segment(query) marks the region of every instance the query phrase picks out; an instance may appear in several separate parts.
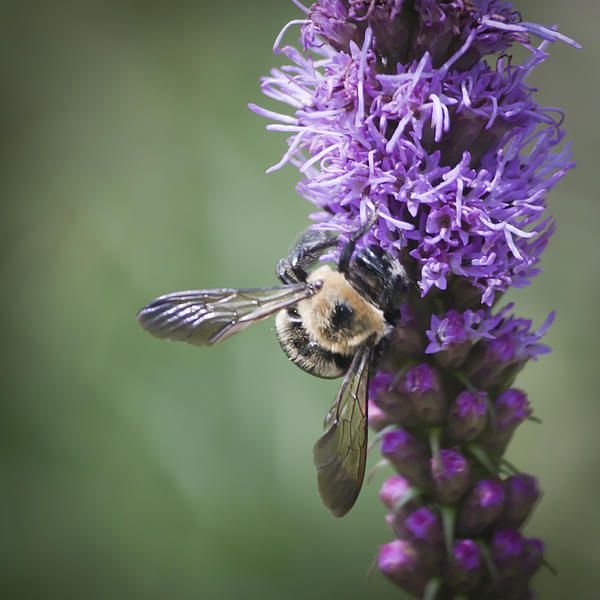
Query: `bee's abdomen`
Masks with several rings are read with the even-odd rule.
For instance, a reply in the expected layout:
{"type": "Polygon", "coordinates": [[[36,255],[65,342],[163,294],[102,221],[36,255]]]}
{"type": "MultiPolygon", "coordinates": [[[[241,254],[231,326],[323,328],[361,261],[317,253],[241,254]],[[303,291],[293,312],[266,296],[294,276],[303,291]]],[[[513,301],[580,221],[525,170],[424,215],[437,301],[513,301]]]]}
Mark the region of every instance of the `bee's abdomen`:
{"type": "Polygon", "coordinates": [[[344,355],[328,351],[312,340],[303,325],[301,318],[291,310],[282,310],[277,314],[276,323],[277,338],[283,351],[290,360],[303,370],[315,376],[325,378],[337,378],[343,376],[349,367],[352,359],[352,355],[344,355]]]}

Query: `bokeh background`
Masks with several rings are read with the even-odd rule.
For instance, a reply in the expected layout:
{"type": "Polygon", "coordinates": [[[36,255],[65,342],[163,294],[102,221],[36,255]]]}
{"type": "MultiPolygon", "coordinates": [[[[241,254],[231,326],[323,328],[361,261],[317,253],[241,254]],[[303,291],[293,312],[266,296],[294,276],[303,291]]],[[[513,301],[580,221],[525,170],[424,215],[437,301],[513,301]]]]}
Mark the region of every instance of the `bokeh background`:
{"type": "MultiPolygon", "coordinates": [[[[270,45],[283,24],[300,14],[291,2],[108,0],[57,2],[2,1],[0,25],[1,272],[0,559],[0,597],[8,599],[56,599],[119,600],[395,598],[399,592],[377,575],[367,582],[367,571],[378,545],[390,539],[376,495],[380,480],[365,489],[355,509],[344,520],[334,520],[319,502],[310,452],[337,384],[310,378],[287,362],[266,323],[211,351],[153,340],[139,329],[133,316],[140,305],[162,292],[189,287],[271,285],[274,267],[306,222],[310,207],[293,192],[297,174],[291,167],[267,177],[263,170],[280,158],[285,138],[264,132],[265,122],[245,108],[248,101],[261,102],[257,79],[277,62],[270,45]]],[[[557,44],[535,78],[542,103],[563,107],[578,164],[549,199],[559,229],[544,257],[545,270],[532,287],[511,295],[522,313],[540,322],[552,308],[559,316],[547,339],[556,350],[520,376],[544,425],[524,424],[509,457],[523,469],[538,475],[546,493],[527,532],[545,538],[558,578],[543,570],[536,581],[540,599],[584,599],[600,598],[600,477],[598,369],[599,217],[598,184],[599,4],[593,1],[515,1],[527,20],[554,23],[585,46],[581,52],[557,44]]]]}

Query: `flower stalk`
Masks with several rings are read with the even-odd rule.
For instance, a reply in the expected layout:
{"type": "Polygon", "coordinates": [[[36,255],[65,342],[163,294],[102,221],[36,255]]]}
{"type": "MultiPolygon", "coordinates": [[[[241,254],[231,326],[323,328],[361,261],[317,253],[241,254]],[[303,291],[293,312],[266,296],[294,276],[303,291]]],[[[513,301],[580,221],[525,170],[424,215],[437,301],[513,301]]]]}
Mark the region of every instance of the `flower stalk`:
{"type": "Polygon", "coordinates": [[[293,0],[306,16],[286,26],[276,41],[275,51],[291,61],[261,80],[265,95],[292,108],[289,115],[251,105],[251,109],[270,120],[267,130],[287,133],[288,149],[271,171],[290,162],[302,174],[296,190],[316,207],[313,228],[337,232],[341,245],[375,213],[375,223],[361,241],[399,256],[415,284],[370,384],[369,421],[385,461],[397,472],[384,482],[380,494],[394,539],[379,549],[378,566],[382,573],[415,598],[497,600],[533,598],[529,581],[545,561],[543,542],[520,533],[541,494],[535,477],[518,472],[503,457],[519,425],[533,414],[526,393],[513,385],[524,365],[550,350],[540,342],[553,319],[552,313],[540,328],[512,313],[513,305],[501,306],[504,292],[528,284],[539,271],[539,260],[555,228],[546,211],[546,194],[573,165],[564,137],[561,110],[538,105],[526,78],[547,58],[549,44],[559,41],[579,46],[554,28],[525,22],[508,2],[497,0],[319,0],[308,8],[293,0]],[[283,43],[290,28],[300,26],[301,49],[283,43]],[[510,55],[512,46],[522,46],[529,54],[521,64],[510,55]]]}

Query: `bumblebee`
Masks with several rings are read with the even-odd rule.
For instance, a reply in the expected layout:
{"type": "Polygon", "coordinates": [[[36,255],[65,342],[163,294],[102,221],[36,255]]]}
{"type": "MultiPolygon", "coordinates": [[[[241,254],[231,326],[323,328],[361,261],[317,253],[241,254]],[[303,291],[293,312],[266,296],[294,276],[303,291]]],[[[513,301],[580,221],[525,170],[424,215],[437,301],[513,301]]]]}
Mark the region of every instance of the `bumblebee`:
{"type": "Polygon", "coordinates": [[[227,338],[254,323],[275,314],[276,335],[283,351],[294,364],[315,377],[344,379],[325,420],[325,433],[313,447],[319,490],[323,503],[338,517],[345,515],[353,506],[361,489],[365,472],[367,444],[367,401],[369,374],[372,364],[384,346],[386,338],[396,324],[410,284],[404,268],[398,259],[374,245],[364,245],[357,249],[357,243],[374,223],[372,219],[350,238],[341,250],[335,269],[327,264],[316,266],[324,251],[338,244],[338,239],[327,232],[308,230],[299,237],[288,256],[277,264],[277,275],[283,285],[270,288],[242,289],[229,288],[182,291],[160,296],[138,312],[138,321],[145,330],[159,338],[210,346],[227,338]]]}

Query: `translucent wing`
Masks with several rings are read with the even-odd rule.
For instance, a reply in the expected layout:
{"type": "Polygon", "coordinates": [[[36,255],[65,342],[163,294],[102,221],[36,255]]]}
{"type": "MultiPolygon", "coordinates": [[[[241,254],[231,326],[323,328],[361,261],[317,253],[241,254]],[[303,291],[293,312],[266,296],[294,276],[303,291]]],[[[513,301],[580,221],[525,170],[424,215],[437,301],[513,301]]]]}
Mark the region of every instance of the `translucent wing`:
{"type": "Polygon", "coordinates": [[[263,289],[215,289],[183,291],[161,296],[140,310],[137,315],[140,325],[151,334],[159,338],[187,342],[199,345],[212,345],[246,328],[254,322],[261,320],[314,294],[318,288],[313,285],[303,283],[263,289]]]}
{"type": "Polygon", "coordinates": [[[323,503],[338,517],[344,516],[353,506],[361,489],[365,472],[367,445],[367,396],[372,344],[367,342],[356,354],[339,390],[325,421],[326,432],[317,442],[314,447],[314,460],[317,471],[318,486],[323,503]]]}

